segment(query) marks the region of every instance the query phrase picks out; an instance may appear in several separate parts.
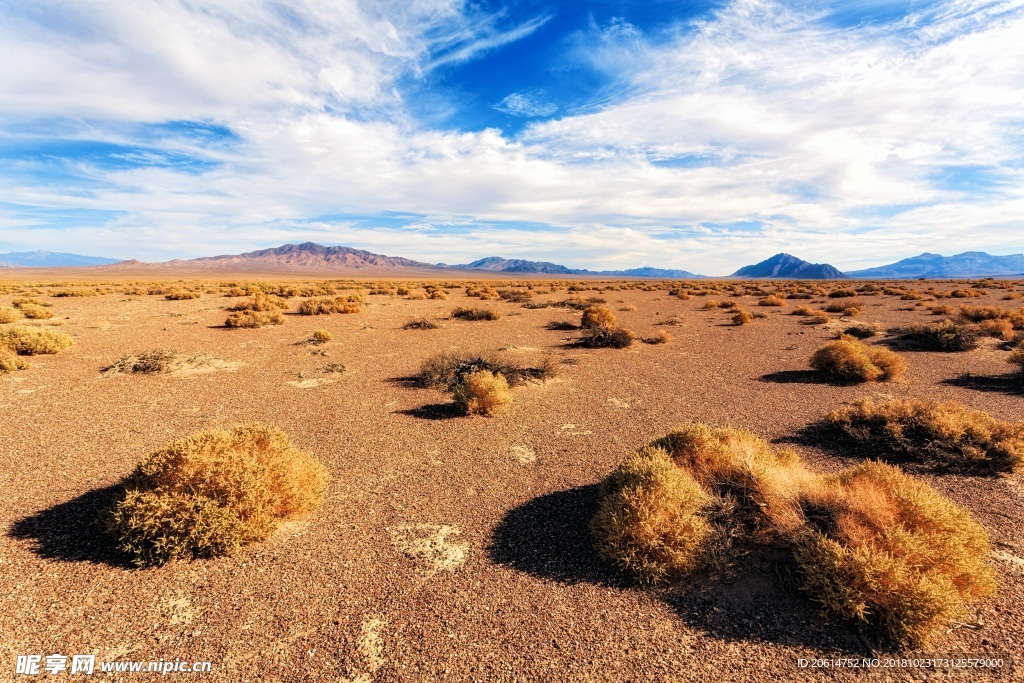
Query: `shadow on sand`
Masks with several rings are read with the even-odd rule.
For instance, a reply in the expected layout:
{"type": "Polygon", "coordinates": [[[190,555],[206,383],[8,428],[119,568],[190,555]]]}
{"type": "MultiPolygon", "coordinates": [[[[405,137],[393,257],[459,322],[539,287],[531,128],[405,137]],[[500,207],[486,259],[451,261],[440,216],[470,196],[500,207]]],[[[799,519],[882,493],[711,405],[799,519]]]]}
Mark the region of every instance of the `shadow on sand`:
{"type": "Polygon", "coordinates": [[[594,550],[588,523],[598,507],[598,485],[588,485],[539,496],[508,512],[493,531],[487,551],[491,560],[500,565],[538,577],[569,585],[587,583],[622,590],[644,590],[670,605],[686,624],[717,638],[731,641],[768,642],[785,645],[814,647],[829,653],[869,653],[873,646],[850,627],[828,622],[813,603],[803,596],[795,586],[792,571],[772,558],[742,557],[742,570],[728,580],[701,574],[663,588],[643,588],[602,560],[594,550]]]}
{"type": "Polygon", "coordinates": [[[465,412],[455,402],[448,402],[446,403],[428,404],[414,408],[396,411],[396,413],[410,416],[421,419],[430,420],[443,420],[452,419],[465,416],[465,412]]]}
{"type": "Polygon", "coordinates": [[[985,392],[1024,396],[1024,380],[1019,375],[1015,374],[996,376],[983,376],[966,373],[953,378],[942,380],[941,385],[953,386],[985,392]]]}
{"type": "Polygon", "coordinates": [[[30,549],[40,557],[72,562],[88,562],[126,568],[133,567],[125,556],[118,551],[110,538],[102,529],[97,520],[100,511],[112,505],[123,490],[122,486],[118,484],[90,491],[78,497],[16,521],[6,533],[9,537],[30,542],[30,549]]]}

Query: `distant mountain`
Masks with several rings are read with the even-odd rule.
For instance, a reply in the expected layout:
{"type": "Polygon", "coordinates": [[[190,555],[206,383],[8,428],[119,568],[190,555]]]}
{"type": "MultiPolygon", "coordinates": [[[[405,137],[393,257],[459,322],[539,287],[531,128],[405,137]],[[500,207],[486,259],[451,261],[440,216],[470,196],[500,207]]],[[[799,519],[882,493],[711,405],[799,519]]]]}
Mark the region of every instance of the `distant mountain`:
{"type": "Polygon", "coordinates": [[[483,270],[494,272],[521,273],[569,274],[582,274],[589,271],[570,269],[561,265],[548,262],[542,262],[519,259],[507,259],[495,256],[477,260],[470,263],[451,266],[439,265],[456,269],[483,270]]]}
{"type": "Polygon", "coordinates": [[[668,279],[700,279],[708,277],[706,276],[692,273],[688,271],[675,269],[663,269],[646,266],[643,267],[625,270],[612,270],[600,271],[596,274],[615,276],[642,277],[668,279]]]}
{"type": "Polygon", "coordinates": [[[956,278],[998,276],[1014,276],[1024,273],[1024,255],[1020,254],[1001,256],[996,256],[981,252],[966,252],[949,257],[928,253],[905,259],[889,265],[849,272],[849,277],[860,278],[888,279],[911,278],[956,278]]]}
{"type": "Polygon", "coordinates": [[[239,270],[243,271],[264,270],[354,270],[377,271],[406,270],[440,270],[437,266],[399,257],[391,257],[342,246],[327,246],[309,242],[300,244],[288,244],[273,248],[260,250],[234,255],[223,255],[185,260],[178,259],[159,263],[145,263],[134,260],[122,262],[111,268],[118,270],[239,270]]]}
{"type": "Polygon", "coordinates": [[[848,276],[829,264],[813,264],[785,253],[780,253],[762,262],[741,268],[732,275],[736,277],[759,278],[826,279],[844,279],[848,276]]]}
{"type": "Polygon", "coordinates": [[[0,261],[9,265],[0,267],[40,267],[87,266],[104,265],[118,263],[120,259],[86,256],[76,254],[45,251],[40,251],[0,253],[0,261]]]}
{"type": "Polygon", "coordinates": [[[520,259],[509,259],[494,256],[485,258],[466,264],[451,266],[442,264],[438,266],[460,269],[479,270],[485,270],[493,272],[558,274],[571,275],[596,275],[657,278],[672,279],[690,279],[706,277],[683,270],[654,268],[647,266],[625,270],[612,270],[594,271],[586,269],[572,269],[565,266],[549,262],[532,261],[520,259]]]}
{"type": "Polygon", "coordinates": [[[1,261],[0,262],[0,268],[11,268],[18,267],[14,264],[9,262],[1,261]]]}

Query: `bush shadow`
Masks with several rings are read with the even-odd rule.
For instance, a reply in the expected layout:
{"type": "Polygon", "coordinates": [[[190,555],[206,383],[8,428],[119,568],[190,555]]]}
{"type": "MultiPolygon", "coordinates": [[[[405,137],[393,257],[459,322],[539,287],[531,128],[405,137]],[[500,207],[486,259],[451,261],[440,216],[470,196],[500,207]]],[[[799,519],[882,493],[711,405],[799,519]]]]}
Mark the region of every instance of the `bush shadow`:
{"type": "Polygon", "coordinates": [[[465,416],[465,412],[454,402],[429,404],[414,408],[396,411],[396,413],[410,416],[421,419],[430,420],[443,420],[452,419],[465,416]]]}
{"type": "Polygon", "coordinates": [[[757,379],[763,382],[783,384],[814,384],[834,386],[852,386],[858,382],[837,380],[815,370],[786,370],[764,374],[757,379]]]}
{"type": "Polygon", "coordinates": [[[988,393],[1002,393],[1012,395],[1024,396],[1024,381],[1019,376],[1014,374],[995,376],[974,375],[970,373],[965,373],[956,377],[942,380],[940,384],[965,388],[988,393]]]}
{"type": "Polygon", "coordinates": [[[107,565],[122,568],[134,568],[125,555],[118,551],[111,537],[103,530],[98,521],[99,513],[114,504],[123,490],[121,483],[90,491],[75,498],[30,515],[15,522],[7,532],[8,537],[29,542],[31,551],[40,557],[70,562],[84,562],[107,565]]]}

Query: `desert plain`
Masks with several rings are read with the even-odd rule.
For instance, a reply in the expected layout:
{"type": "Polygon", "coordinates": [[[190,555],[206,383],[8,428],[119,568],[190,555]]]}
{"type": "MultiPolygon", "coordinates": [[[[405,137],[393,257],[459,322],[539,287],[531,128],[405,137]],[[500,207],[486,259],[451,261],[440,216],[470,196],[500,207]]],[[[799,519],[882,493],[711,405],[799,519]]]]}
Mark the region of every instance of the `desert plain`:
{"type": "MultiPolygon", "coordinates": [[[[1022,282],[783,283],[756,281],[527,280],[444,281],[332,280],[344,293],[362,294],[361,310],[354,314],[298,315],[294,296],[281,324],[253,329],[224,327],[231,287],[257,281],[299,285],[332,278],[246,275],[106,278],[3,274],[0,308],[29,297],[54,316],[11,323],[57,329],[75,342],[56,355],[32,356],[29,368],[0,376],[0,680],[31,680],[13,675],[17,655],[93,653],[98,659],[210,661],[210,674],[169,674],[172,679],[214,681],[593,681],[1022,680],[1019,663],[996,670],[801,669],[799,659],[926,656],[1012,659],[1024,650],[1024,474],[985,475],[912,469],[912,473],[971,512],[990,533],[998,589],[924,651],[893,649],[852,623],[831,617],[773,566],[746,565],[724,577],[704,573],[655,587],[641,586],[597,556],[588,524],[597,503],[597,484],[630,453],[686,422],[738,427],[794,449],[814,468],[836,472],[864,456],[800,435],[826,412],[867,395],[959,402],[1009,422],[1024,416],[1024,390],[1012,379],[1007,340],[985,336],[975,350],[953,353],[898,349],[908,368],[899,381],[843,384],[823,380],[808,368],[811,354],[851,324],[876,322],[883,331],[868,344],[884,344],[888,327],[937,321],[934,305],[1021,307],[1022,282]],[[229,556],[137,568],[113,551],[94,520],[141,458],[175,439],[207,428],[251,423],[273,424],[327,467],[331,481],[318,511],[229,556]],[[553,362],[554,376],[512,388],[513,403],[494,417],[461,415],[444,391],[420,387],[413,380],[425,359],[443,352],[492,354],[527,367],[553,362]],[[561,302],[597,299],[640,338],[626,349],[578,346],[580,311],[561,302]],[[126,356],[158,350],[203,355],[207,362],[172,372],[128,373],[109,369],[126,356]],[[852,319],[837,311],[815,325],[792,311],[801,304],[821,309],[837,287],[853,288],[862,310],[852,319]],[[529,291],[529,302],[467,296],[467,287],[529,291]],[[707,300],[733,301],[761,318],[733,325],[731,309],[705,309],[707,300]],[[460,305],[499,311],[497,320],[461,320],[450,315],[460,305]],[[776,307],[756,303],[778,287],[808,295],[776,307]],[[168,300],[168,291],[195,289],[198,299],[168,300]],[[447,292],[445,299],[422,298],[430,284],[447,292]],[[330,342],[309,343],[317,328],[331,332],[330,342]],[[437,329],[402,329],[426,317],[437,329]],[[671,335],[666,343],[644,343],[662,331],[671,335]],[[91,296],[53,296],[59,292],[85,289],[91,296]],[[970,298],[950,298],[956,289],[972,291],[970,298]]],[[[155,674],[95,674],[101,680],[150,680],[155,674]]]]}

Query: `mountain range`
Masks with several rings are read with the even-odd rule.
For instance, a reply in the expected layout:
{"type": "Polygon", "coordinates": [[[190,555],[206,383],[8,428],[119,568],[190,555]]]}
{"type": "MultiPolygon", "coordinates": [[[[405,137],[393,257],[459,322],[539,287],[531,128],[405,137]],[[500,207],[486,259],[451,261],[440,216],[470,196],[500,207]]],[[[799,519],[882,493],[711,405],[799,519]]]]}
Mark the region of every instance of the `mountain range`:
{"type": "MultiPolygon", "coordinates": [[[[237,254],[152,263],[42,251],[0,253],[0,268],[73,266],[92,267],[105,272],[139,271],[146,272],[207,271],[354,271],[363,273],[441,275],[448,273],[474,271],[515,274],[580,275],[672,279],[692,279],[709,277],[684,270],[644,267],[622,270],[599,270],[575,269],[551,262],[514,259],[493,256],[462,264],[427,263],[400,257],[387,256],[343,246],[328,246],[307,242],[237,254]]],[[[975,277],[1024,276],[1024,254],[996,256],[981,252],[965,252],[949,257],[926,253],[883,266],[844,273],[829,264],[813,264],[786,253],[780,253],[759,263],[740,268],[730,277],[745,278],[840,279],[961,278],[975,277]]]]}

